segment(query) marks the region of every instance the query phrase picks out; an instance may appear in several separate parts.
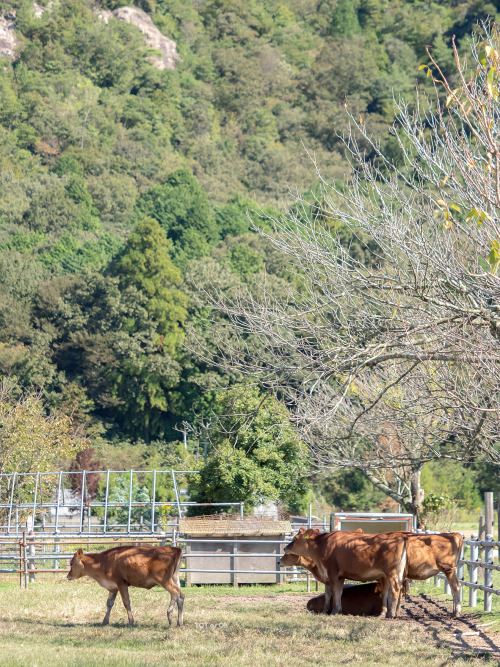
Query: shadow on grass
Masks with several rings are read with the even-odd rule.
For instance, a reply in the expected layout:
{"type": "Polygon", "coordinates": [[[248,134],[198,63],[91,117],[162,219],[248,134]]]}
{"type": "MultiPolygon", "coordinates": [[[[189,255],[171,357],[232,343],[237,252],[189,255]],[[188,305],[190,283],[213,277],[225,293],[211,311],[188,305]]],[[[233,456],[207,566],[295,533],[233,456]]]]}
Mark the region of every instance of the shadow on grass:
{"type": "Polygon", "coordinates": [[[133,626],[129,626],[126,621],[120,621],[110,622],[107,626],[103,626],[101,622],[65,622],[47,619],[35,619],[23,617],[12,617],[8,619],[0,619],[0,627],[14,623],[24,626],[29,626],[57,628],[86,628],[103,629],[107,628],[126,629],[131,631],[140,630],[166,630],[170,627],[172,629],[182,630],[184,626],[178,628],[175,623],[170,626],[166,620],[164,626],[160,623],[144,623],[138,622],[133,626]]]}
{"type": "Polygon", "coordinates": [[[472,616],[463,616],[456,618],[452,616],[450,611],[429,596],[424,594],[416,596],[412,596],[409,604],[403,608],[406,620],[412,620],[429,632],[438,647],[450,650],[454,658],[481,657],[487,660],[494,660],[496,664],[500,664],[500,645],[496,642],[477,626],[475,620],[472,616]]]}

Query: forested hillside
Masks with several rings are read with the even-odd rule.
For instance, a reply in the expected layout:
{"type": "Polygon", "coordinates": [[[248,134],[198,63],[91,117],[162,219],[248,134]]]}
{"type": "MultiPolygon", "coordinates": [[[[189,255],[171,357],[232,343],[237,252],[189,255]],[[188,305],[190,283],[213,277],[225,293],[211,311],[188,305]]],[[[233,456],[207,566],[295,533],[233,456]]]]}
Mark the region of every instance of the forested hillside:
{"type": "Polygon", "coordinates": [[[397,0],[138,0],[137,7],[148,13],[163,35],[174,41],[180,58],[173,69],[156,68],[142,33],[135,26],[101,14],[124,5],[117,1],[55,0],[35,8],[31,0],[0,0],[0,15],[15,32],[16,55],[0,57],[0,372],[18,387],[9,396],[30,388],[42,391],[46,408],[65,411],[87,435],[103,465],[166,466],[186,454],[172,445],[183,422],[194,424],[217,408],[215,389],[239,379],[221,374],[198,356],[192,332],[197,330],[208,353],[218,324],[201,335],[199,322],[207,314],[203,294],[205,286],[231,295],[244,286],[251,291],[266,276],[268,290],[285,298],[288,283],[297,279],[286,260],[251,230],[247,209],[266,226],[265,213],[280,212],[289,188],[305,192],[316,188],[316,172],[305,151],[314,154],[324,177],[340,181],[347,168],[338,134],[348,129],[344,104],[364,121],[389,154],[396,149],[387,127],[393,119],[392,93],[412,99],[416,83],[426,78],[417,68],[426,60],[425,47],[430,45],[444,70],[452,65],[450,45],[452,34],[462,41],[479,19],[497,15],[497,5],[474,0],[429,2],[397,0]]]}

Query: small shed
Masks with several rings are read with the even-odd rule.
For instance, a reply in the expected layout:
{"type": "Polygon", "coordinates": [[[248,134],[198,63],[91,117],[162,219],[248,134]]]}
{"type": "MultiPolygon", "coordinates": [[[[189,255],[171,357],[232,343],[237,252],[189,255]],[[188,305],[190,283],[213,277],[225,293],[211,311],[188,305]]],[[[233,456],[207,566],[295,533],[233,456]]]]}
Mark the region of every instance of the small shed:
{"type": "Polygon", "coordinates": [[[186,585],[199,584],[223,584],[278,583],[283,580],[285,573],[279,574],[279,563],[285,544],[279,544],[290,540],[292,528],[290,522],[256,517],[218,517],[213,516],[188,518],[180,520],[179,529],[185,548],[186,576],[186,585]]]}
{"type": "Polygon", "coordinates": [[[349,513],[338,513],[334,514],[334,530],[355,530],[360,528],[366,533],[376,533],[396,531],[414,531],[414,518],[412,514],[392,513],[360,513],[353,512],[349,513]]]}

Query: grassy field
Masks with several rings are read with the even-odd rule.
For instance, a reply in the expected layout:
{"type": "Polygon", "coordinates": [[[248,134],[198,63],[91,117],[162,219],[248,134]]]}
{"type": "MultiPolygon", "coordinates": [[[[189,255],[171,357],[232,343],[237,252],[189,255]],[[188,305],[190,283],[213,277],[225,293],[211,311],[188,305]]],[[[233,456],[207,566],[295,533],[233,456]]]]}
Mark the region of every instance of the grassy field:
{"type": "MultiPolygon", "coordinates": [[[[138,626],[127,628],[125,611],[118,598],[108,628],[99,626],[105,611],[106,592],[88,579],[70,583],[59,576],[46,575],[27,590],[21,590],[13,579],[0,581],[0,665],[59,666],[89,666],[164,665],[170,663],[183,666],[203,665],[260,667],[266,665],[389,665],[410,667],[422,665],[483,665],[485,659],[466,655],[458,657],[448,648],[439,645],[425,627],[418,623],[367,618],[314,616],[305,611],[306,600],[305,584],[290,584],[282,586],[226,587],[205,587],[185,589],[185,627],[167,630],[166,611],[168,597],[160,588],[149,591],[131,589],[132,610],[138,626]]],[[[428,593],[433,589],[428,585],[424,585],[428,593]]],[[[435,592],[442,596],[442,589],[435,592]]]]}

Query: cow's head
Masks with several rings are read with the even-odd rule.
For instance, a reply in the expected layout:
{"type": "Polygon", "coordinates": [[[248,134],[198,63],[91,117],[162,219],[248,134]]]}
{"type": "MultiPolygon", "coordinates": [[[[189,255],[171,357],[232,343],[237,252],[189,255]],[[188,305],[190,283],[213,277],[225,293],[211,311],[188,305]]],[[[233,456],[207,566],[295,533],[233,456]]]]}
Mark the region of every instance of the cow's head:
{"type": "Polygon", "coordinates": [[[284,554],[280,560],[280,565],[283,566],[294,566],[298,565],[301,557],[293,553],[289,552],[288,552],[284,554]]]}
{"type": "Polygon", "coordinates": [[[285,547],[284,552],[286,554],[291,553],[300,556],[308,556],[309,552],[309,541],[321,532],[317,530],[301,528],[292,541],[285,547]]]}
{"type": "Polygon", "coordinates": [[[84,565],[82,559],[84,555],[83,551],[80,547],[75,553],[72,558],[70,564],[70,570],[67,576],[67,579],[70,580],[78,579],[84,576],[84,565]]]}
{"type": "Polygon", "coordinates": [[[308,569],[312,566],[314,566],[314,562],[311,558],[297,555],[291,552],[289,552],[284,554],[280,560],[280,566],[296,566],[308,569]]]}

